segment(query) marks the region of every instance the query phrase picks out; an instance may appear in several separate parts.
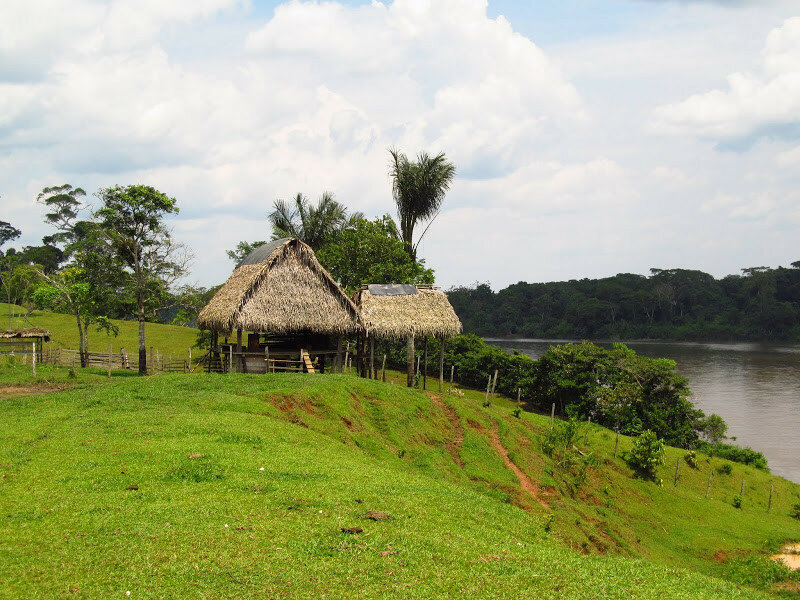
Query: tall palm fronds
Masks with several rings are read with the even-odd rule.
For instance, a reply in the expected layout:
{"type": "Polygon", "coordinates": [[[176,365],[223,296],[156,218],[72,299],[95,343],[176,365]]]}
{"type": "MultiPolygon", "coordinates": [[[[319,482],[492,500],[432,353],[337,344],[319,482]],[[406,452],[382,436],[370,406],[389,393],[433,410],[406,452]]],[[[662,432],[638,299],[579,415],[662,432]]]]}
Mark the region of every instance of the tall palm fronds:
{"type": "Polygon", "coordinates": [[[273,211],[269,213],[268,218],[273,228],[273,239],[288,237],[297,238],[309,245],[314,251],[318,250],[326,243],[335,237],[341,231],[365,216],[359,212],[348,214],[347,208],[335,200],[331,192],[323,192],[316,206],[310,205],[307,198],[301,193],[297,194],[292,203],[280,199],[275,201],[273,211]]]}
{"type": "Polygon", "coordinates": [[[432,157],[425,152],[420,152],[415,162],[410,161],[405,155],[394,148],[390,148],[391,159],[389,175],[392,179],[392,193],[397,207],[399,226],[404,245],[411,258],[416,260],[417,247],[427,231],[427,227],[414,244],[413,234],[416,223],[429,220],[428,227],[438,214],[445,196],[455,176],[455,166],[447,160],[444,152],[432,157]]]}

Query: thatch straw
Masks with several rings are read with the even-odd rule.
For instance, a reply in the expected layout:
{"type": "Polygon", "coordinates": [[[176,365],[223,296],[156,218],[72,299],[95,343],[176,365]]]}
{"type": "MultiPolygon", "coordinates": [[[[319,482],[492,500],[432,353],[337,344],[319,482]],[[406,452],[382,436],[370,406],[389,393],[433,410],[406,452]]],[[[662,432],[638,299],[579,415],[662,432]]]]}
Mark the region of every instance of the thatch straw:
{"type": "Polygon", "coordinates": [[[5,339],[10,339],[17,338],[21,339],[44,338],[44,341],[50,341],[51,331],[39,328],[27,328],[29,329],[0,331],[0,338],[5,339]]]}
{"type": "Polygon", "coordinates": [[[446,296],[441,290],[428,286],[417,286],[417,293],[408,295],[373,295],[365,285],[355,295],[355,301],[361,312],[362,321],[368,334],[384,338],[401,339],[412,335],[420,337],[429,335],[448,338],[459,334],[462,330],[462,325],[446,296]]]}
{"type": "Polygon", "coordinates": [[[288,239],[274,250],[265,261],[257,264],[245,264],[237,268],[227,281],[198,316],[198,324],[201,328],[214,330],[227,334],[236,329],[284,334],[308,331],[324,334],[343,334],[358,331],[360,326],[357,308],[317,260],[311,248],[297,239],[288,239]]]}

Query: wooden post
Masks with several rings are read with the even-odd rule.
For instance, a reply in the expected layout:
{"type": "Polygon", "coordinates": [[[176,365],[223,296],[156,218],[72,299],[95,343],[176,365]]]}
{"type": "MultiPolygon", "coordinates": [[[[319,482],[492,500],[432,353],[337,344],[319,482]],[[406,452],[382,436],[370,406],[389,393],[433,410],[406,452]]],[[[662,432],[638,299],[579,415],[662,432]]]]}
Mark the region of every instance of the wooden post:
{"type": "Polygon", "coordinates": [[[740,490],[740,496],[743,496],[743,493],[745,485],[745,479],[743,478],[741,483],[740,490]]]}
{"type": "Polygon", "coordinates": [[[350,343],[348,340],[346,347],[345,355],[344,357],[343,372],[349,372],[349,359],[350,347],[350,343]]]}
{"type": "Polygon", "coordinates": [[[335,356],[334,360],[333,371],[335,373],[343,373],[342,349],[343,345],[342,336],[337,336],[337,347],[335,356]]]}
{"type": "Polygon", "coordinates": [[[440,395],[443,391],[444,375],[444,357],[445,343],[445,339],[443,336],[440,341],[439,373],[439,391],[440,395]]]}
{"type": "Polygon", "coordinates": [[[496,386],[498,374],[497,368],[494,372],[494,376],[492,382],[491,396],[491,400],[493,401],[495,393],[496,386]]]}
{"type": "Polygon", "coordinates": [[[773,493],[774,484],[771,483],[768,503],[768,507],[767,511],[770,512],[772,503],[773,493]]]}
{"type": "Polygon", "coordinates": [[[490,403],[489,397],[492,379],[491,375],[490,374],[487,384],[484,406],[489,407],[490,403]]]}
{"type": "Polygon", "coordinates": [[[706,488],[705,498],[708,499],[710,490],[713,471],[714,470],[709,467],[710,468],[709,473],[707,484],[707,490],[706,488]]]}
{"type": "Polygon", "coordinates": [[[154,348],[152,345],[150,348],[150,358],[148,363],[150,366],[150,370],[151,374],[154,373],[155,369],[155,357],[154,348]]]}
{"type": "Polygon", "coordinates": [[[32,342],[32,358],[31,362],[32,366],[32,373],[33,377],[36,377],[36,341],[32,342]]]}
{"type": "Polygon", "coordinates": [[[236,356],[237,354],[237,372],[243,372],[246,370],[243,368],[244,360],[242,354],[242,330],[237,328],[236,356]]]}
{"type": "Polygon", "coordinates": [[[518,388],[517,392],[517,400],[516,405],[517,403],[517,408],[521,408],[521,388],[518,388]]]}
{"type": "Polygon", "coordinates": [[[552,403],[551,414],[551,420],[550,418],[551,428],[552,426],[554,421],[555,407],[555,403],[552,403]]]}
{"type": "Polygon", "coordinates": [[[680,458],[676,459],[676,467],[674,477],[674,481],[673,485],[677,487],[677,484],[679,473],[680,458]]]}
{"type": "Polygon", "coordinates": [[[421,356],[417,356],[416,364],[415,379],[416,381],[416,377],[419,376],[420,370],[420,368],[421,356]]]}
{"type": "Polygon", "coordinates": [[[383,355],[382,366],[382,373],[381,378],[384,383],[386,382],[386,363],[387,355],[385,354],[383,355]]]}
{"type": "Polygon", "coordinates": [[[423,390],[427,390],[427,381],[428,359],[428,336],[426,335],[424,339],[424,345],[423,356],[424,356],[422,377],[423,381],[423,390]]]}
{"type": "Polygon", "coordinates": [[[188,352],[188,363],[190,368],[191,368],[192,358],[192,351],[191,347],[189,347],[188,352]]]}
{"type": "Polygon", "coordinates": [[[113,348],[112,344],[109,344],[109,352],[107,362],[107,377],[110,378],[111,376],[111,360],[113,349],[113,348]]]}
{"type": "Polygon", "coordinates": [[[375,368],[374,352],[375,348],[375,342],[374,335],[369,336],[370,344],[370,354],[369,379],[377,379],[377,374],[375,368]]]}
{"type": "Polygon", "coordinates": [[[233,357],[233,345],[229,345],[229,354],[228,367],[228,371],[229,375],[232,371],[233,357]]]}
{"type": "Polygon", "coordinates": [[[452,364],[451,367],[450,378],[449,383],[448,394],[452,392],[452,389],[454,377],[454,364],[452,364]]]}
{"type": "Polygon", "coordinates": [[[619,438],[619,427],[617,427],[616,430],[615,446],[614,449],[613,457],[616,458],[617,454],[619,438]]]}
{"type": "Polygon", "coordinates": [[[414,355],[415,357],[414,338],[413,333],[408,336],[407,343],[407,387],[414,387],[414,355]]]}

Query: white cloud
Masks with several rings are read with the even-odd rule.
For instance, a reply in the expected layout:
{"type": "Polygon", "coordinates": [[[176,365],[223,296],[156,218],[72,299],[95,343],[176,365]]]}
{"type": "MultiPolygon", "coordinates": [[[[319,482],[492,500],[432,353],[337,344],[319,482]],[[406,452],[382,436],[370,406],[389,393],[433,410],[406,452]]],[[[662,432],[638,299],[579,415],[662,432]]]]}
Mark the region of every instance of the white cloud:
{"type": "Polygon", "coordinates": [[[662,106],[655,110],[654,130],[664,133],[689,134],[722,142],[739,142],[745,145],[760,137],[799,137],[800,125],[800,16],[785,21],[781,27],[771,30],[762,52],[761,72],[736,72],[727,76],[728,89],[718,89],[694,95],[680,102],[662,106]]]}

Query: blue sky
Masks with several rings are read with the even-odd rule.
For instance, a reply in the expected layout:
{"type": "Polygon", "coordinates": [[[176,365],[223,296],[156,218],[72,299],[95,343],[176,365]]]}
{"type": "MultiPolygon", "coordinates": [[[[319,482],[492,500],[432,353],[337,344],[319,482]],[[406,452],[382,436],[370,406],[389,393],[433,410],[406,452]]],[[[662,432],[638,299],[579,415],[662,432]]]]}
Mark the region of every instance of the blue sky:
{"type": "Polygon", "coordinates": [[[800,225],[800,13],[794,0],[707,2],[565,0],[561,1],[399,0],[392,2],[249,2],[241,0],[36,0],[9,0],[1,9],[0,63],[0,218],[24,230],[23,243],[33,244],[48,233],[34,199],[42,187],[69,182],[92,191],[111,184],[149,183],[176,197],[183,210],[173,224],[176,236],[195,251],[192,281],[209,286],[225,280],[232,267],[224,253],[240,240],[268,238],[265,216],[275,199],[302,192],[314,199],[328,189],[343,203],[372,217],[392,211],[386,149],[444,151],[457,165],[457,180],[420,249],[443,287],[486,280],[496,288],[518,281],[544,281],[648,271],[650,267],[698,268],[720,276],[748,266],[788,264],[800,257],[795,233],[800,225]]]}

